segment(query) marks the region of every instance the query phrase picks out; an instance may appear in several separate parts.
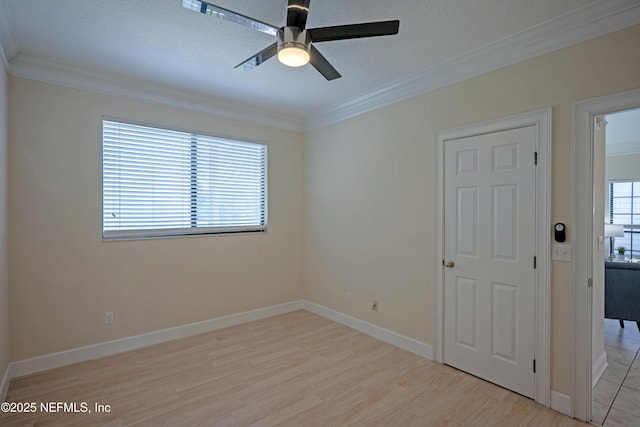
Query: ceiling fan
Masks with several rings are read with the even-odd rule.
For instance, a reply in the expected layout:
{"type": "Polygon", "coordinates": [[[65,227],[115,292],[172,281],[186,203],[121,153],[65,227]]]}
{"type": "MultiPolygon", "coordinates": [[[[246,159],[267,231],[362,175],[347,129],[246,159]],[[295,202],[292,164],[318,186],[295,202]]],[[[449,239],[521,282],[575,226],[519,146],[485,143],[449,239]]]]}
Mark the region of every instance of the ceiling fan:
{"type": "Polygon", "coordinates": [[[183,0],[183,7],[198,12],[236,23],[259,31],[277,37],[277,41],[235,67],[245,71],[251,70],[277,54],[279,61],[286,65],[294,67],[302,66],[309,63],[328,80],[340,78],[340,74],[316,48],[313,44],[322,42],[347,39],[393,35],[398,33],[399,27],[399,20],[374,22],[307,29],[306,23],[309,10],[310,0],[288,0],[286,26],[279,28],[271,25],[207,2],[196,0],[183,0]]]}

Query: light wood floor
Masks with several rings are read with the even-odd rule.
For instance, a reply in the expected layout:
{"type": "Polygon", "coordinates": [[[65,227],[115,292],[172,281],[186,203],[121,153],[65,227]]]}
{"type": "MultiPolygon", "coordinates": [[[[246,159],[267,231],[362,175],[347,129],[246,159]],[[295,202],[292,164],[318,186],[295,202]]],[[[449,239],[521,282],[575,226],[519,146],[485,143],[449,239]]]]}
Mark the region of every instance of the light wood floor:
{"type": "Polygon", "coordinates": [[[640,426],[640,332],[635,322],[625,321],[626,327],[621,329],[618,319],[604,319],[604,337],[608,366],[593,390],[593,400],[592,404],[593,422],[608,427],[640,426]]]}
{"type": "Polygon", "coordinates": [[[295,312],[125,353],[12,380],[6,400],[12,402],[86,402],[92,410],[95,402],[110,405],[111,413],[0,414],[0,426],[160,426],[268,426],[275,425],[296,426],[478,426],[574,426],[585,425],[541,406],[528,399],[449,367],[432,362],[305,311],[295,312]]]}

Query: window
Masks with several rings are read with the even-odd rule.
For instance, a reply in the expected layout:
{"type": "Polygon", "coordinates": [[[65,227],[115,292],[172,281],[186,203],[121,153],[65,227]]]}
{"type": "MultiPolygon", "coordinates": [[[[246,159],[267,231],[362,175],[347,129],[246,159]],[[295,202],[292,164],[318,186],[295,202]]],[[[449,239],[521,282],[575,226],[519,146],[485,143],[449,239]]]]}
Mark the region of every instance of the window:
{"type": "Polygon", "coordinates": [[[103,239],[114,239],[266,231],[266,145],[237,141],[188,132],[177,131],[114,121],[104,119],[103,124],[103,239]]]}
{"type": "Polygon", "coordinates": [[[622,246],[626,247],[626,254],[631,257],[640,257],[640,181],[612,181],[610,184],[610,205],[609,222],[612,224],[620,224],[624,226],[625,233],[625,237],[617,237],[615,240],[615,248],[622,246]]]}

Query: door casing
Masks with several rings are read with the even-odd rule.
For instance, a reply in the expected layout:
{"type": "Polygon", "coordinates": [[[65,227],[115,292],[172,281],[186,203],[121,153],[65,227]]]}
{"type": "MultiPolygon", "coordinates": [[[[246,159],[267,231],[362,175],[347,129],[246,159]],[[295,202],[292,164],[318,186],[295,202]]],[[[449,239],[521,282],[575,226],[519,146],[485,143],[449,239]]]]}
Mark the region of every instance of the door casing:
{"type": "Polygon", "coordinates": [[[535,126],[537,132],[536,208],[536,243],[537,263],[536,267],[535,350],[536,367],[535,386],[535,401],[550,407],[550,288],[551,202],[551,131],[552,108],[539,110],[439,132],[436,136],[437,154],[435,159],[437,174],[436,186],[437,202],[436,229],[436,244],[434,264],[435,275],[434,280],[434,344],[433,351],[435,362],[444,363],[444,277],[442,264],[444,243],[444,144],[449,140],[513,129],[528,126],[535,126]]]}

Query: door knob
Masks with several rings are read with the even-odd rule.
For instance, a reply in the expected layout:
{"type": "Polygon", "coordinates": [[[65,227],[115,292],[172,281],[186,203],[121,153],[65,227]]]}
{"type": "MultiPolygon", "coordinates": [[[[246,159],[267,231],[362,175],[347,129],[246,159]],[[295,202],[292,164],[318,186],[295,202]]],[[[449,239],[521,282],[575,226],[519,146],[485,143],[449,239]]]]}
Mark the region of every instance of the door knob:
{"type": "Polygon", "coordinates": [[[449,268],[453,268],[455,266],[455,262],[452,260],[447,260],[444,264],[445,267],[449,268]]]}

